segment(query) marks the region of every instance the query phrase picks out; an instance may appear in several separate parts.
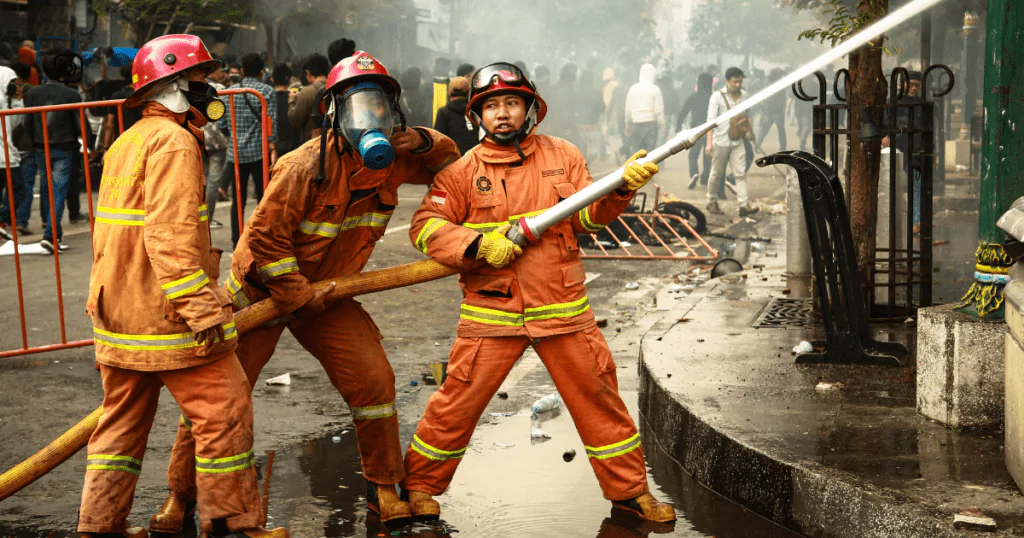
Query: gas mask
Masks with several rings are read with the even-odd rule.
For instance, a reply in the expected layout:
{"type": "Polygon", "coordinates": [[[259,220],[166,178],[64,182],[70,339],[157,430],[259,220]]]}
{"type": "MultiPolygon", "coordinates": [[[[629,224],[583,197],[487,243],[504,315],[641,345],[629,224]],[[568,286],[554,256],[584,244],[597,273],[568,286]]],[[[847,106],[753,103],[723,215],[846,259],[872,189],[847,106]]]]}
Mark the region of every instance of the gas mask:
{"type": "Polygon", "coordinates": [[[390,165],[394,157],[394,150],[390,143],[389,138],[397,125],[401,123],[398,113],[398,108],[394,95],[385,91],[375,83],[361,82],[348,89],[340,96],[336,97],[333,104],[335,129],[352,147],[358,150],[365,166],[374,170],[384,169],[390,165]]]}
{"type": "Polygon", "coordinates": [[[224,114],[225,106],[217,97],[216,89],[204,82],[189,81],[187,77],[181,76],[171,81],[149,94],[145,99],[159,103],[173,113],[184,113],[193,107],[201,113],[209,121],[218,121],[224,114]]]}

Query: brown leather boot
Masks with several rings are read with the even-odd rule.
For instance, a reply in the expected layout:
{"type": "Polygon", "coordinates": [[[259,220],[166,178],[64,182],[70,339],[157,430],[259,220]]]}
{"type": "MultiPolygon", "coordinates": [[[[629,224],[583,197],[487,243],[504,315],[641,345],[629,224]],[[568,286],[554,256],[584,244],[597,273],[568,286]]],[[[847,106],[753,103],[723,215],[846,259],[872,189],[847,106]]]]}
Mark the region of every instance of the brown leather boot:
{"type": "Polygon", "coordinates": [[[408,491],[410,509],[414,519],[421,521],[435,521],[439,519],[440,511],[440,504],[429,494],[424,492],[414,491],[408,491]]]}
{"type": "Polygon", "coordinates": [[[82,533],[80,538],[148,538],[148,533],[146,529],[141,527],[130,527],[122,533],[82,533]]]}
{"type": "Polygon", "coordinates": [[[400,526],[409,524],[412,520],[412,514],[408,503],[400,499],[393,484],[380,484],[368,483],[367,508],[378,515],[381,522],[389,526],[400,526]]]}
{"type": "Polygon", "coordinates": [[[622,501],[613,501],[613,505],[618,508],[635,514],[646,520],[662,523],[676,521],[676,515],[672,506],[658,501],[648,492],[636,498],[622,501]]]}
{"type": "Polygon", "coordinates": [[[150,524],[150,531],[168,534],[176,534],[182,531],[186,518],[193,518],[195,513],[196,503],[195,499],[191,499],[183,494],[172,491],[169,495],[162,507],[152,518],[150,524]]]}

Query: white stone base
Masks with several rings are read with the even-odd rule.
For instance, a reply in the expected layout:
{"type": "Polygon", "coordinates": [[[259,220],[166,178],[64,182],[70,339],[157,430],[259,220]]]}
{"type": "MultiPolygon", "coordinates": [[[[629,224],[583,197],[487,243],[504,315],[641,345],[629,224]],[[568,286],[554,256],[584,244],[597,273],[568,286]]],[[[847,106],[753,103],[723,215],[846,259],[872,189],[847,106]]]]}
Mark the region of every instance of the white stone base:
{"type": "Polygon", "coordinates": [[[1004,455],[1007,469],[1019,487],[1024,488],[1024,347],[1021,343],[1024,336],[1024,315],[1021,310],[1024,294],[1024,281],[1018,280],[1016,273],[1020,273],[1020,265],[1016,263],[1010,271],[1014,279],[1004,290],[1006,299],[1005,307],[1007,324],[1010,332],[1005,337],[1006,360],[1005,367],[1005,388],[1004,455]]]}
{"type": "Polygon", "coordinates": [[[921,309],[918,314],[917,407],[919,413],[947,425],[957,427],[986,427],[1002,424],[1004,416],[1004,357],[1006,325],[1002,320],[983,320],[953,311],[955,305],[944,305],[921,309]]]}
{"type": "Polygon", "coordinates": [[[970,153],[971,149],[969,140],[947,140],[945,143],[945,169],[948,171],[955,171],[957,166],[970,167],[970,153]]]}

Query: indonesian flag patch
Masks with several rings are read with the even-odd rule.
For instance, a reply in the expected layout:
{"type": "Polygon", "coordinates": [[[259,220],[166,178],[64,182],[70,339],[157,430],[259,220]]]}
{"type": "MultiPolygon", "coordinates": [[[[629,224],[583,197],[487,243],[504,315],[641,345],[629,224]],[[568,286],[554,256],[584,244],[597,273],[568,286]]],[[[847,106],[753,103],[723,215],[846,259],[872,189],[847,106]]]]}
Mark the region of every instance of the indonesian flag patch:
{"type": "Polygon", "coordinates": [[[447,192],[438,190],[433,190],[433,188],[430,192],[430,198],[433,203],[440,205],[445,205],[447,198],[447,192]]]}

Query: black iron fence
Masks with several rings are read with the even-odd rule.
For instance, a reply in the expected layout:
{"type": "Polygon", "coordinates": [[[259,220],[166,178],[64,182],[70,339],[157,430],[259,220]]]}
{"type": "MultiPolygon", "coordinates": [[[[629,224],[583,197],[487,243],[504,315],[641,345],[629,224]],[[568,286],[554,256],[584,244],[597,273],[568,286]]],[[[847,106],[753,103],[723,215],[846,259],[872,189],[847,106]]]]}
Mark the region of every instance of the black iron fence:
{"type": "MultiPolygon", "coordinates": [[[[863,118],[883,117],[882,124],[867,123],[854,130],[849,124],[851,106],[848,101],[849,73],[845,68],[837,72],[830,85],[821,71],[814,75],[818,85],[817,95],[808,94],[801,83],[794,85],[793,92],[798,99],[816,103],[813,107],[813,152],[835,172],[848,193],[851,136],[883,139],[879,183],[878,222],[873,286],[866,290],[866,300],[872,318],[878,320],[902,320],[919,308],[932,305],[932,279],[933,193],[936,188],[936,159],[936,142],[944,145],[943,121],[937,121],[936,102],[929,98],[941,99],[952,90],[955,81],[952,71],[944,65],[934,65],[923,71],[919,95],[908,95],[910,73],[904,68],[895,68],[888,79],[889,93],[886,104],[863,108],[863,118]]],[[[845,201],[849,210],[849,195],[845,201]]]]}

